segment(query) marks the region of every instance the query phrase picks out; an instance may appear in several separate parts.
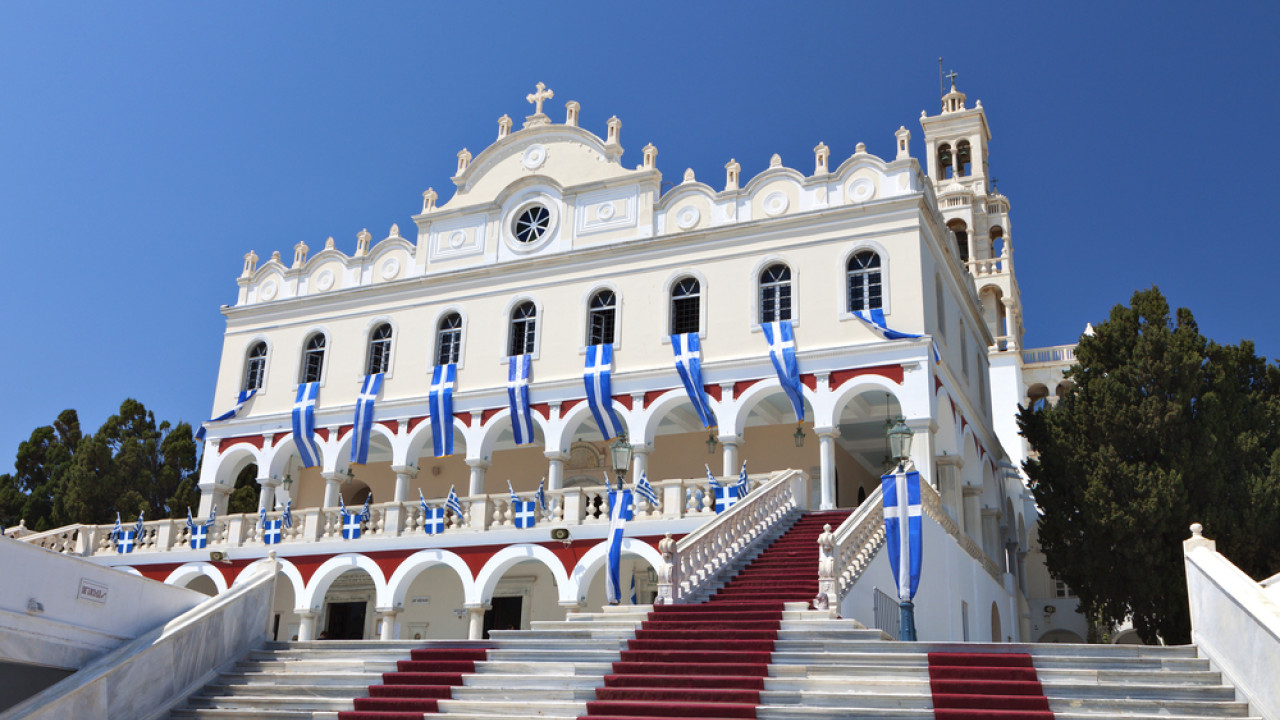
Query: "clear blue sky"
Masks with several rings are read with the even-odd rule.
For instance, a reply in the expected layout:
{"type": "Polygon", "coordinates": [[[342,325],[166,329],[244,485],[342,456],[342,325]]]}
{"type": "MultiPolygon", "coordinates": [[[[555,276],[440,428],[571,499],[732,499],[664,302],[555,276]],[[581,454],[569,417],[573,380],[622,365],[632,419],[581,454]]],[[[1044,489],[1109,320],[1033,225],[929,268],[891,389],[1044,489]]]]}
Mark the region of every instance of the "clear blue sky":
{"type": "Polygon", "coordinates": [[[529,113],[524,97],[541,80],[556,91],[550,114],[561,122],[565,100],[582,102],[582,125],[602,135],[611,114],[623,119],[624,163],[635,164],[646,141],[656,144],[664,177],[677,181],[686,167],[717,185],[731,156],[742,163],[744,180],[763,169],[776,151],[789,166],[810,169],[814,144],[827,142],[836,165],[864,141],[871,152],[890,158],[899,124],[913,130],[913,155],[921,156],[920,112],[939,110],[937,57],[960,73],[959,88],[985,104],[993,134],[990,166],[1012,205],[1012,233],[1030,346],[1066,343],[1141,287],[1157,284],[1175,304],[1192,308],[1205,334],[1225,343],[1251,337],[1267,357],[1280,356],[1280,326],[1275,319],[1278,227],[1272,185],[1278,164],[1272,142],[1280,101],[1280,3],[1186,3],[512,3],[336,2],[110,3],[5,3],[0,9],[0,237],[4,253],[0,472],[10,470],[18,442],[71,406],[91,432],[130,395],[165,419],[197,423],[209,417],[224,324],[218,306],[234,302],[244,252],[289,251],[301,239],[318,250],[329,235],[348,253],[365,226],[380,240],[393,222],[408,230],[428,185],[449,196],[458,149],[478,153],[495,138],[497,117],[529,113]]]}

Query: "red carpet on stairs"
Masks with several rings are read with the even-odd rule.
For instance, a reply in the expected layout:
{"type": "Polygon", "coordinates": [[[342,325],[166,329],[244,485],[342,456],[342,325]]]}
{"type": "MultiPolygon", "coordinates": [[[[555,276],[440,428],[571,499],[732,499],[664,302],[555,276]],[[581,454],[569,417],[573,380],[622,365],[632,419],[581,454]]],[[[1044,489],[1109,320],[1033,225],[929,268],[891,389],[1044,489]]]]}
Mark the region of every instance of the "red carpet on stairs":
{"type": "Polygon", "coordinates": [[[355,710],[338,712],[338,720],[422,720],[423,713],[434,713],[438,711],[437,700],[451,698],[451,687],[461,685],[463,674],[475,672],[475,662],[486,660],[487,650],[482,648],[429,648],[412,650],[409,659],[397,661],[397,672],[383,673],[383,684],[369,686],[369,697],[354,699],[355,710]]]}
{"type": "Polygon", "coordinates": [[[980,720],[994,718],[1005,720],[1050,720],[1054,718],[1029,655],[1020,653],[929,653],[929,669],[935,716],[939,720],[980,720]]]}
{"type": "Polygon", "coordinates": [[[844,511],[807,514],[703,605],[658,606],[642,624],[596,695],[582,720],[722,720],[732,718],[755,718],[781,620],[784,602],[809,602],[817,593],[817,538],[824,524],[840,525],[850,512],[844,511]]]}

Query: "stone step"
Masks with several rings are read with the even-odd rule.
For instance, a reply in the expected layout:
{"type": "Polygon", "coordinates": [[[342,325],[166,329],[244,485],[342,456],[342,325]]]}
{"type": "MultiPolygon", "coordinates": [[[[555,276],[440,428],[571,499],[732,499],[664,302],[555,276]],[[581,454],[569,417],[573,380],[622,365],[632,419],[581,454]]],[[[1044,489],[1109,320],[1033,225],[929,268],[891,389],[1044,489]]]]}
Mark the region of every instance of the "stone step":
{"type": "MultiPolygon", "coordinates": [[[[760,720],[934,720],[934,713],[931,707],[927,708],[842,708],[791,706],[762,706],[757,709],[756,718],[760,720]]],[[[1224,716],[1219,714],[1197,715],[1175,715],[1164,712],[1161,708],[1154,708],[1144,711],[1137,711],[1123,715],[1124,720],[1169,720],[1174,717],[1180,720],[1216,720],[1224,716]]],[[[1075,711],[1059,711],[1054,708],[1055,720],[1112,720],[1118,716],[1113,714],[1075,711]]],[[[1253,720],[1264,720],[1255,716],[1237,716],[1253,720]]]]}
{"type": "MultiPolygon", "coordinates": [[[[872,652],[817,653],[807,652],[774,652],[772,658],[774,675],[793,675],[807,672],[815,674],[834,674],[847,673],[859,666],[884,664],[927,667],[927,655],[914,653],[872,652]]],[[[1064,657],[1037,657],[1034,661],[1038,671],[1050,669],[1137,670],[1151,670],[1200,671],[1209,669],[1208,660],[1185,658],[1160,659],[1156,658],[1129,658],[1068,656],[1064,657]]]]}
{"type": "Polygon", "coordinates": [[[547,717],[579,717],[587,714],[586,702],[530,701],[517,701],[481,702],[455,700],[441,700],[438,705],[441,714],[481,714],[490,716],[542,718],[547,717]]]}

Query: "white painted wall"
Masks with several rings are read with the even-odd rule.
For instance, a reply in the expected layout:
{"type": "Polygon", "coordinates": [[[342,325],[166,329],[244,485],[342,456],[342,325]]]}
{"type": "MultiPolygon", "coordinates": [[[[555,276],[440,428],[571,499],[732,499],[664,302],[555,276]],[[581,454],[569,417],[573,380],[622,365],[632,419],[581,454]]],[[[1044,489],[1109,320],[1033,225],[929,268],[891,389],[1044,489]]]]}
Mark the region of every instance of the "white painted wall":
{"type": "Polygon", "coordinates": [[[0,565],[8,578],[25,580],[0,583],[0,659],[29,664],[74,669],[209,599],[205,594],[175,587],[18,541],[0,540],[0,565]],[[103,603],[79,598],[79,589],[83,580],[106,590],[103,603]],[[29,610],[31,601],[38,603],[42,610],[29,610]]]}

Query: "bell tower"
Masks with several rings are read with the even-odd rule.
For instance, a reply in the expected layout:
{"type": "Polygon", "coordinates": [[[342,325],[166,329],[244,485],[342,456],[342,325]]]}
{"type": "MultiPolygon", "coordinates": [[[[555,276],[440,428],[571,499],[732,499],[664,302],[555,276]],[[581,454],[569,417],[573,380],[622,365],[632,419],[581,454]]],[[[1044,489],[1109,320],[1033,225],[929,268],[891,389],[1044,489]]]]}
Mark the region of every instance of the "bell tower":
{"type": "Polygon", "coordinates": [[[942,112],[934,117],[922,112],[921,122],[925,132],[929,177],[937,184],[947,181],[956,181],[983,193],[987,191],[989,174],[988,159],[988,144],[991,136],[980,100],[974,108],[966,108],[966,95],[956,88],[957,73],[952,72],[947,75],[950,81],[950,90],[941,97],[942,112]]]}

